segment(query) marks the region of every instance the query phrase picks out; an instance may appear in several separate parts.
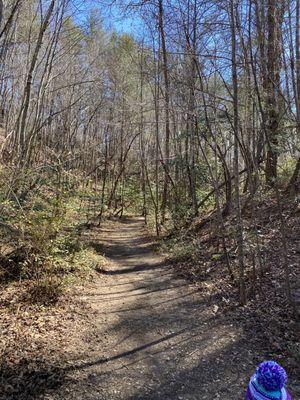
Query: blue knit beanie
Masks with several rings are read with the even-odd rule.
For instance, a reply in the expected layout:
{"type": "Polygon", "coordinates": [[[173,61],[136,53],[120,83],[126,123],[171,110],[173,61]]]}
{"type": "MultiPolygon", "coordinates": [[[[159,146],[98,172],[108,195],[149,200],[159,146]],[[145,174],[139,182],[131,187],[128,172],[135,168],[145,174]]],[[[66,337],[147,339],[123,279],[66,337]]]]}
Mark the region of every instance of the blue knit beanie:
{"type": "Polygon", "coordinates": [[[287,375],[285,370],[277,363],[273,361],[265,361],[258,366],[255,373],[252,377],[248,386],[246,397],[246,400],[292,400],[290,395],[285,387],[287,383],[287,375]]]}

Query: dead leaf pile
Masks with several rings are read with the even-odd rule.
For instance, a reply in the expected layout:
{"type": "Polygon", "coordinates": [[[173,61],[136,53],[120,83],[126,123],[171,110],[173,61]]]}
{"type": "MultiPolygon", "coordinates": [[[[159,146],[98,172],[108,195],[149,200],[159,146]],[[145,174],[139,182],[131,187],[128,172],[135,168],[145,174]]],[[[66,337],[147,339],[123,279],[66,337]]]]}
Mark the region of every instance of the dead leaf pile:
{"type": "Polygon", "coordinates": [[[26,302],[26,294],[31,287],[31,282],[14,284],[2,289],[0,296],[0,399],[9,399],[28,400],[32,398],[37,398],[42,387],[54,387],[64,380],[62,367],[76,345],[76,337],[82,330],[86,316],[82,313],[85,305],[72,299],[69,292],[57,305],[50,307],[37,306],[26,302]]]}

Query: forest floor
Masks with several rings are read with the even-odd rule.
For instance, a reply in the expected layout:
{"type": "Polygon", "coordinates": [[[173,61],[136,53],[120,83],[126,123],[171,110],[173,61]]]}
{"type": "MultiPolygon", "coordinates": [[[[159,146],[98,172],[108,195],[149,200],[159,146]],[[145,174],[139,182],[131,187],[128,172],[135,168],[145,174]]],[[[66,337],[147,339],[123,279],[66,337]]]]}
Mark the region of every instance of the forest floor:
{"type": "MultiPolygon", "coordinates": [[[[176,275],[173,266],[169,265],[155,249],[155,242],[149,238],[143,226],[143,220],[136,218],[128,218],[121,222],[111,221],[84,234],[84,238],[98,252],[107,256],[111,261],[108,267],[100,272],[93,282],[78,288],[72,298],[81,312],[74,311],[75,316],[67,318],[60,340],[60,347],[52,350],[57,356],[61,350],[60,359],[53,361],[53,367],[45,366],[45,360],[29,374],[20,374],[18,379],[24,380],[18,391],[0,399],[91,400],[150,400],[243,399],[247,382],[257,363],[268,355],[254,330],[255,326],[246,328],[237,315],[224,315],[219,309],[216,299],[205,291],[205,286],[190,282],[176,275]]],[[[292,375],[291,383],[294,393],[299,390],[292,375]]],[[[53,335],[53,343],[58,332],[48,333],[48,344],[52,347],[49,335],[53,335]]]]}

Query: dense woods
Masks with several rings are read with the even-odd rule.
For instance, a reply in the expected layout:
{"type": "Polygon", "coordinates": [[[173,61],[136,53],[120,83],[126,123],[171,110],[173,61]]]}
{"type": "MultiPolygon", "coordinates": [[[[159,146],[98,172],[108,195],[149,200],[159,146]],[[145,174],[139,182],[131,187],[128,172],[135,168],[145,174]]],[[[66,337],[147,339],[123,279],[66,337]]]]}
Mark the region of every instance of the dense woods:
{"type": "MultiPolygon", "coordinates": [[[[222,237],[223,251],[228,252],[225,236],[224,219],[228,213],[235,213],[241,299],[245,303],[243,225],[242,208],[261,196],[261,190],[270,187],[269,196],[276,195],[278,208],[282,214],[282,190],[297,194],[299,189],[300,61],[299,48],[299,2],[216,1],[210,2],[192,1],[128,3],[124,10],[143,19],[145,33],[143,41],[136,41],[133,36],[104,32],[99,12],[92,10],[84,26],[77,25],[73,17],[75,5],[66,0],[61,2],[9,1],[2,6],[1,51],[1,98],[2,210],[4,223],[8,206],[16,208],[15,212],[35,206],[32,198],[52,184],[57,201],[84,186],[90,206],[87,217],[103,217],[108,211],[121,216],[126,209],[142,212],[148,222],[154,224],[158,236],[166,229],[183,226],[200,214],[215,208],[217,223],[222,237]]],[[[282,243],[285,249],[285,222],[282,216],[282,243]]],[[[287,294],[291,298],[288,270],[286,276],[287,294]]],[[[283,268],[289,268],[287,260],[283,268]]]]}
{"type": "Polygon", "coordinates": [[[199,277],[217,269],[231,283],[228,290],[237,294],[236,301],[243,306],[266,288],[271,281],[281,282],[284,294],[281,301],[294,318],[298,314],[299,290],[296,278],[299,261],[299,208],[300,172],[300,0],[193,0],[95,1],[89,13],[83,13],[83,3],[70,0],[0,0],[0,186],[1,279],[3,284],[12,280],[29,278],[37,282],[33,293],[56,299],[61,290],[62,276],[74,271],[77,265],[97,263],[97,256],[83,246],[80,237],[83,231],[102,224],[107,218],[134,215],[144,216],[148,230],[157,236],[186,274],[197,264],[195,275],[199,277]],[[111,7],[118,7],[126,18],[138,21],[138,28],[129,33],[118,33],[106,27],[105,13],[111,7]],[[276,263],[272,257],[272,242],[276,244],[276,263]],[[207,268],[202,260],[208,257],[211,262],[207,268]]]}

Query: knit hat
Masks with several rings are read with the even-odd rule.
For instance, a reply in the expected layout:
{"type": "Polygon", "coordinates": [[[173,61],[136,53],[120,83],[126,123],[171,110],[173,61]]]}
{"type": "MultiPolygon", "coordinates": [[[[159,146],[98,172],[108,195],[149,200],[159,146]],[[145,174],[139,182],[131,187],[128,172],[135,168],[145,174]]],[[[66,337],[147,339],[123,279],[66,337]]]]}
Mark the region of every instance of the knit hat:
{"type": "Polygon", "coordinates": [[[292,400],[290,395],[285,387],[287,380],[287,376],[286,372],[280,365],[273,361],[265,361],[258,366],[255,373],[251,378],[249,383],[245,400],[292,400]]]}

